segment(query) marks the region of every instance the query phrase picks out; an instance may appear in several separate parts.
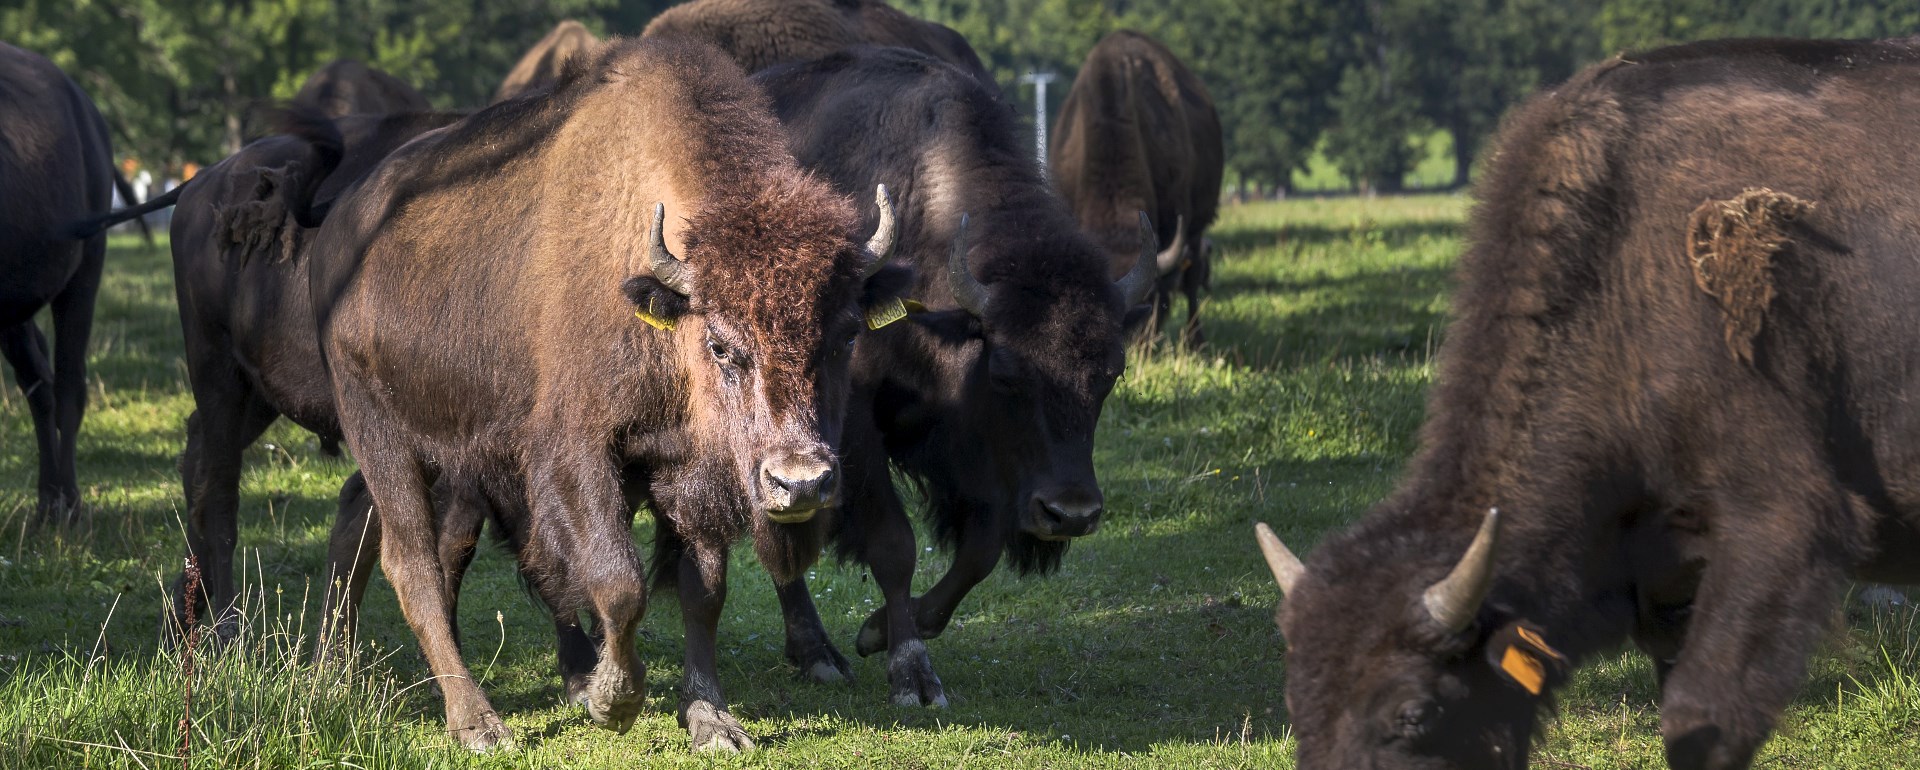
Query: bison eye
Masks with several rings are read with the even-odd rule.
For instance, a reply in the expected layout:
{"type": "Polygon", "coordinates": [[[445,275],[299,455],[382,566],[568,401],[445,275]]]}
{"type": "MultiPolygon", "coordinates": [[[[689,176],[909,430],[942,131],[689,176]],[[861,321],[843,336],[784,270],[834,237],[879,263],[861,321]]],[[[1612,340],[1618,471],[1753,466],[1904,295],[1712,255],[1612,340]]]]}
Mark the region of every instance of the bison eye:
{"type": "Polygon", "coordinates": [[[1422,699],[1408,702],[1402,705],[1395,721],[1395,732],[1404,738],[1415,739],[1425,736],[1438,714],[1440,708],[1428,700],[1422,699]]]}
{"type": "Polygon", "coordinates": [[[730,351],[722,344],[713,340],[709,340],[708,345],[710,353],[712,354],[716,361],[723,363],[729,363],[731,359],[730,351]]]}

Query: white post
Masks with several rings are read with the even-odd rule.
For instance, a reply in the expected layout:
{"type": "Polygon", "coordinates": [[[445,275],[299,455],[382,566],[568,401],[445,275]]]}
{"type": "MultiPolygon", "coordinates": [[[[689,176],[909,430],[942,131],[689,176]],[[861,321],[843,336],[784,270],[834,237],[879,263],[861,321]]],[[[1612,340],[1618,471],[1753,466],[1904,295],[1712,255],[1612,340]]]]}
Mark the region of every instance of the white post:
{"type": "Polygon", "coordinates": [[[1035,88],[1036,154],[1038,164],[1044,179],[1048,174],[1048,120],[1047,85],[1058,76],[1053,72],[1030,72],[1021,78],[1022,84],[1032,84],[1035,88]]]}

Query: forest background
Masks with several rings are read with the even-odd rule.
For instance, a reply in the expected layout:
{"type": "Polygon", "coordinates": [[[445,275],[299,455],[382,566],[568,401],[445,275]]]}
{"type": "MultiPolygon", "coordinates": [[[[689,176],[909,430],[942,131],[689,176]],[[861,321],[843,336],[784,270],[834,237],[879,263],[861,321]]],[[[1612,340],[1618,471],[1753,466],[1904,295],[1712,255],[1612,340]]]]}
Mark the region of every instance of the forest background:
{"type": "MultiPolygon", "coordinates": [[[[1059,73],[1048,99],[1056,109],[1085,54],[1104,33],[1121,28],[1139,29],[1162,40],[1195,69],[1210,88],[1224,120],[1230,192],[1239,197],[1266,197],[1303,188],[1395,192],[1409,187],[1459,187],[1469,180],[1475,155],[1509,105],[1605,56],[1688,40],[1735,36],[1886,37],[1920,33],[1919,0],[1121,0],[892,0],[902,10],[949,25],[966,36],[1024,114],[1031,114],[1034,90],[1019,79],[1031,70],[1059,73]]],[[[672,0],[0,0],[0,39],[47,55],[76,78],[99,104],[114,133],[117,152],[162,176],[176,176],[184,164],[216,162],[265,128],[267,109],[291,96],[310,72],[339,57],[362,60],[414,84],[441,109],[481,107],[520,54],[562,18],[579,19],[600,35],[637,33],[672,0]]]]}

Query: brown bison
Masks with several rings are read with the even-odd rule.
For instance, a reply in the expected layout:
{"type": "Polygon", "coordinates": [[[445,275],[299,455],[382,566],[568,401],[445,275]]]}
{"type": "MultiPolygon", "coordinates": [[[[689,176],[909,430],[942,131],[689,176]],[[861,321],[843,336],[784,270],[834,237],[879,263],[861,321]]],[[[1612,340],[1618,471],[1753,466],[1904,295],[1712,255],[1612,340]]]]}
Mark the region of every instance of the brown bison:
{"type": "MultiPolygon", "coordinates": [[[[927,310],[867,336],[855,356],[855,387],[845,449],[847,495],[836,532],[840,553],[869,565],[887,603],[864,623],[856,645],[863,656],[887,649],[892,699],[901,704],[944,705],[945,694],[922,641],[942,633],[961,599],[1007,556],[1022,573],[1053,570],[1072,539],[1096,531],[1104,503],[1092,461],[1094,430],[1104,401],[1124,367],[1123,330],[1130,311],[1152,286],[1156,242],[1140,213],[1138,269],[1115,283],[1108,275],[1106,255],[1082,234],[1070,212],[1043,180],[1024,131],[989,89],[961,69],[906,49],[860,47],[808,63],[775,67],[754,78],[770,93],[797,157],[845,192],[893,179],[899,191],[899,255],[916,270],[911,296],[927,310]],[[939,542],[957,551],[951,570],[922,597],[912,598],[910,583],[918,550],[890,472],[890,461],[919,484],[939,542]]],[[[796,578],[779,587],[788,628],[788,654],[802,670],[827,681],[851,675],[846,662],[827,640],[803,581],[796,578]]]]}
{"type": "Polygon", "coordinates": [[[643,37],[682,37],[705,40],[728,52],[747,72],[756,72],[779,63],[812,60],[862,43],[913,49],[960,67],[997,95],[999,89],[974,50],[960,34],[942,25],[915,18],[877,0],[693,0],[665,10],[646,27],[643,37]]]}
{"type": "Polygon", "coordinates": [[[1156,329],[1169,315],[1172,292],[1177,288],[1187,297],[1188,315],[1183,335],[1195,342],[1202,341],[1198,317],[1200,294],[1207,287],[1211,261],[1205,231],[1215,220],[1224,166],[1222,128],[1212,100],[1202,82],[1163,45],[1141,33],[1121,29],[1106,36],[1091,50],[1056,119],[1050,153],[1052,180],[1072,208],[1083,228],[1111,255],[1112,275],[1121,275],[1133,265],[1136,211],[1147,211],[1159,227],[1159,241],[1175,247],[1164,250],[1154,300],[1156,329]]]}
{"type": "Polygon", "coordinates": [[[313,73],[305,82],[292,100],[293,105],[315,110],[329,118],[360,114],[418,113],[430,110],[431,106],[427,99],[405,82],[389,74],[350,59],[341,59],[333,62],[313,73]]]}
{"type": "Polygon", "coordinates": [[[115,174],[106,126],[90,99],[52,63],[34,54],[0,42],[0,351],[13,369],[32,416],[39,456],[36,514],[42,521],[78,515],[80,501],[75,458],[77,436],[87,403],[86,351],[106,247],[105,236],[95,232],[83,238],[72,238],[63,228],[71,221],[110,207],[115,174]],[[56,346],[52,350],[33,318],[44,307],[51,307],[56,346]]]}
{"type": "Polygon", "coordinates": [[[717,49],[677,41],[616,41],[573,63],[551,90],[496,105],[398,150],[330,212],[310,251],[314,312],[341,422],[378,510],[380,559],[445,697],[448,729],[466,746],[485,749],[511,737],[461,659],[436,548],[444,511],[430,500],[429,486],[444,478],[478,491],[538,593],[559,619],[587,611],[602,642],[585,688],[587,712],[598,725],[625,731],[643,706],[644,669],[633,648],[647,594],[629,526],[636,502],[645,502],[660,522],[658,577],[678,586],[687,639],[680,717],[698,748],[746,748],[753,743],[726,709],[716,674],[715,641],[730,542],[751,530],[764,565],[785,582],[818,557],[818,511],[837,499],[839,439],[862,303],[886,301],[872,286],[893,236],[883,226],[863,245],[852,205],[796,165],[763,96],[717,49]]]}
{"type": "Polygon", "coordinates": [[[1557,688],[1581,662],[1631,639],[1656,662],[1667,760],[1673,768],[1746,768],[1797,688],[1849,579],[1920,581],[1914,532],[1920,531],[1920,475],[1905,450],[1920,419],[1920,355],[1908,338],[1920,324],[1920,208],[1908,191],[1920,161],[1901,138],[1914,131],[1908,105],[1920,96],[1920,47],[1909,41],[1721,41],[1663,49],[1601,63],[1528,102],[1506,120],[1482,180],[1419,450],[1395,492],[1356,525],[1325,540],[1303,565],[1263,530],[1262,545],[1286,596],[1279,620],[1289,646],[1287,694],[1302,768],[1523,768],[1557,688]]]}
{"type": "Polygon", "coordinates": [[[492,102],[497,103],[532,91],[549,87],[559,79],[567,62],[576,57],[587,55],[601,42],[580,22],[569,19],[562,21],[528,50],[515,65],[495,92],[492,102]]]}

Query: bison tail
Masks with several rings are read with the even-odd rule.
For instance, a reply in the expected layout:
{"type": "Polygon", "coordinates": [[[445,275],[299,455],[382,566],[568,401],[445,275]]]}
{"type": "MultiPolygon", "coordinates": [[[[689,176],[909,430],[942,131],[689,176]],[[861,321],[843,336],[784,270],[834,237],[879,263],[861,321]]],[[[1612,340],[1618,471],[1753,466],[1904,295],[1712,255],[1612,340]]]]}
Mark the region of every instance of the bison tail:
{"type": "MultiPolygon", "coordinates": [[[[122,222],[141,217],[175,204],[188,183],[183,183],[167,193],[137,205],[71,222],[61,227],[59,233],[61,237],[76,240],[84,240],[99,235],[107,229],[122,222]]],[[[131,200],[130,188],[122,191],[122,196],[131,200]]],[[[124,183],[115,172],[116,182],[124,183]]],[[[151,243],[151,232],[147,233],[151,243]]],[[[143,220],[142,227],[146,227],[143,220]]]]}
{"type": "MultiPolygon", "coordinates": [[[[129,206],[138,205],[139,202],[135,200],[135,191],[117,166],[112,168],[112,179],[123,200],[127,202],[129,206]]],[[[151,248],[154,244],[153,231],[143,216],[136,219],[146,243],[151,248]]]]}

